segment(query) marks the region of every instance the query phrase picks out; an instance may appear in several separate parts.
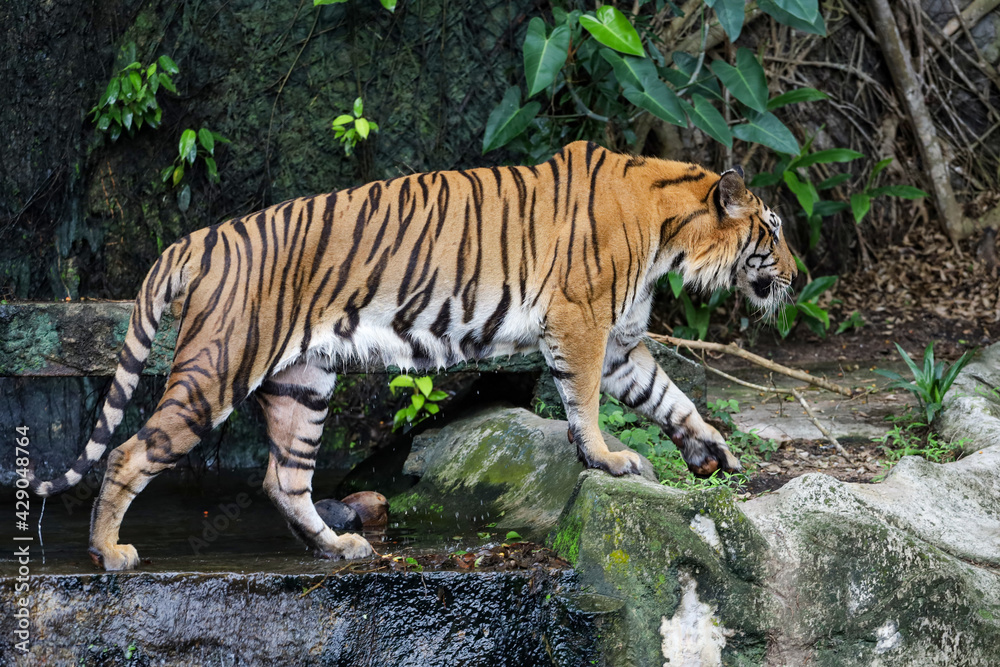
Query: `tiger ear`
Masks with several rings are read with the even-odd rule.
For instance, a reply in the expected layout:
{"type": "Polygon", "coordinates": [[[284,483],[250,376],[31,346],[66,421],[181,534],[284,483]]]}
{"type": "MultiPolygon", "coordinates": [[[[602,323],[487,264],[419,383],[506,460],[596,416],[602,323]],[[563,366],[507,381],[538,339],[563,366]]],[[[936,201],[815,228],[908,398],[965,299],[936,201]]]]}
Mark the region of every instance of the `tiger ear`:
{"type": "Polygon", "coordinates": [[[742,217],[747,206],[747,191],[744,179],[744,170],[738,165],[722,173],[718,188],[719,203],[727,216],[733,218],[742,217]]]}

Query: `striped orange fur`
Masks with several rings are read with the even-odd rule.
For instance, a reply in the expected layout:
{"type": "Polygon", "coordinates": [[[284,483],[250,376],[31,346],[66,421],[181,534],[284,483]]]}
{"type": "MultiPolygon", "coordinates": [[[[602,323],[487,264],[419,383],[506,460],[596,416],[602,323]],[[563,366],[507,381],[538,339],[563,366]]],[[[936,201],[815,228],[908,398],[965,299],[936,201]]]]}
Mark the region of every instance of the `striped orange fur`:
{"type": "Polygon", "coordinates": [[[32,481],[32,488],[43,497],[72,487],[102,457],[136,385],[163,311],[172,306],[180,322],[175,357],[162,399],[142,429],[110,454],[104,482],[92,514],[90,551],[96,563],[110,570],[133,568],[139,561],[134,547],[118,544],[119,525],[133,497],[158,473],[171,467],[252,394],[267,415],[270,457],[264,486],[295,532],[319,557],[354,558],[369,555],[372,549],[360,535],[336,534],[317,516],[310,497],[312,473],[338,360],[357,359],[402,367],[436,368],[461,361],[542,349],[566,406],[572,439],[585,463],[617,475],[639,472],[639,457],[632,451],[609,453],[597,424],[599,394],[604,390],[653,419],[678,443],[691,469],[698,474],[740,469],[718,432],[702,420],[691,402],[660,369],[642,343],[657,279],[671,269],[701,289],[738,286],[757,307],[774,309],[795,275],[795,265],[784,239],[779,218],[745,187],[740,168],[718,175],[695,165],[616,154],[590,143],[575,142],[541,165],[416,174],[333,193],[296,199],[192,233],[171,245],[153,265],[139,292],[114,381],[91,439],[73,468],[52,482],[32,481]]]}

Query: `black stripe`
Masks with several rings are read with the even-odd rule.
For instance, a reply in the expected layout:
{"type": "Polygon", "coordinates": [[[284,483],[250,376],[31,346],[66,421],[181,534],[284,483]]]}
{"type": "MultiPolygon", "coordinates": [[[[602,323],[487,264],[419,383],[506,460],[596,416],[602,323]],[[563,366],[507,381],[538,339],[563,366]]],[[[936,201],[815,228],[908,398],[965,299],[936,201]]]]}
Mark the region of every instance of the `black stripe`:
{"type": "Polygon", "coordinates": [[[697,174],[688,174],[678,177],[666,179],[661,179],[654,182],[651,186],[651,188],[662,188],[686,182],[698,181],[704,179],[706,175],[706,172],[701,172],[697,174]]]}

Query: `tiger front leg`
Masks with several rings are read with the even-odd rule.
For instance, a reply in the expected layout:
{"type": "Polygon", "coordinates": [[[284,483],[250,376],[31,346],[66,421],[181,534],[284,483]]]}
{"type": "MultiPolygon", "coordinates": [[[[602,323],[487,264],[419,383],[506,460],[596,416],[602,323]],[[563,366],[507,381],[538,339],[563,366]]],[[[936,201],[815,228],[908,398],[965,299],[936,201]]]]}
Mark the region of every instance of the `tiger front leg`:
{"type": "Polygon", "coordinates": [[[604,362],[602,386],[604,390],[626,405],[656,422],[671,438],[681,450],[684,459],[692,473],[699,476],[709,476],[717,470],[733,473],[742,470],[740,463],[728,448],[720,433],[702,419],[693,403],[670,379],[657,363],[641,340],[621,341],[612,336],[609,341],[604,362]]]}
{"type": "Polygon", "coordinates": [[[642,459],[637,453],[629,449],[611,453],[600,430],[598,420],[602,362],[606,337],[606,333],[581,324],[568,328],[573,333],[563,336],[557,336],[547,333],[542,350],[562,399],[569,424],[569,439],[576,445],[578,453],[588,467],[602,469],[616,476],[641,473],[642,459]]]}

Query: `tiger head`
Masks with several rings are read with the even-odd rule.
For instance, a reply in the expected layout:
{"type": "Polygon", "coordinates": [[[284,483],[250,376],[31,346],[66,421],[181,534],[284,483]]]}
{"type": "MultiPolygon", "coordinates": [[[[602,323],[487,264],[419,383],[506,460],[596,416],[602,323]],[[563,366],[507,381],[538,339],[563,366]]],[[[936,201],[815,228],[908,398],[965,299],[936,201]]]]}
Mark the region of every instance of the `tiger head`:
{"type": "Polygon", "coordinates": [[[708,291],[720,288],[739,288],[752,304],[766,313],[773,313],[786,297],[787,291],[797,274],[795,260],[786,243],[780,218],[745,186],[743,169],[738,166],[724,172],[717,179],[710,173],[693,185],[691,206],[697,210],[686,215],[678,214],[676,200],[668,207],[673,209],[674,229],[669,233],[672,259],[667,269],[682,272],[686,283],[693,283],[708,291]]]}

